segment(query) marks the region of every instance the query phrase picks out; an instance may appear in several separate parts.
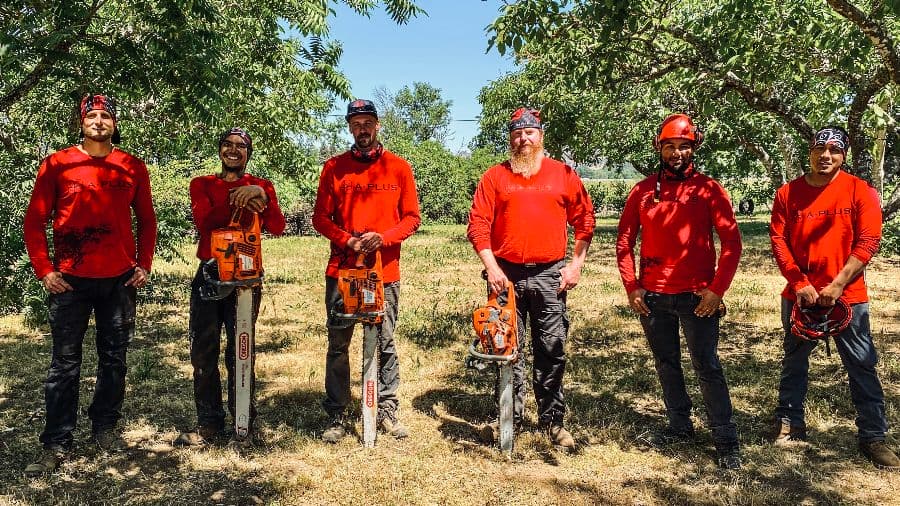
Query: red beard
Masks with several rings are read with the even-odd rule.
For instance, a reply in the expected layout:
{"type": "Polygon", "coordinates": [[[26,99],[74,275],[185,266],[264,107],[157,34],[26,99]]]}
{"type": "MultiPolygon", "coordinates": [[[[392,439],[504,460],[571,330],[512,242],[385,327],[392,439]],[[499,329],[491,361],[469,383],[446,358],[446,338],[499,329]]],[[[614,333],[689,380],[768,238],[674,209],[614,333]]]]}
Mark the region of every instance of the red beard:
{"type": "Polygon", "coordinates": [[[543,144],[528,144],[511,149],[510,156],[510,165],[513,173],[521,175],[527,179],[532,175],[538,172],[543,156],[543,144]]]}

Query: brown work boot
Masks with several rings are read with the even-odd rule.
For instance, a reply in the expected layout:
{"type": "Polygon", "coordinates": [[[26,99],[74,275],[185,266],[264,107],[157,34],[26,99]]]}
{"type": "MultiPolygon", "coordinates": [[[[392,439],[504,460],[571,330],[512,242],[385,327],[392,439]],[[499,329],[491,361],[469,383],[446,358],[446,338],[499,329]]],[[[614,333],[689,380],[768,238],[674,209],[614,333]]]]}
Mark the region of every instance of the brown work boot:
{"type": "Polygon", "coordinates": [[[378,428],[383,432],[392,436],[396,439],[402,439],[408,437],[409,433],[407,428],[393,415],[389,415],[385,414],[378,423],[378,428]]]}
{"type": "Polygon", "coordinates": [[[900,469],[900,461],[893,451],[888,448],[884,441],[872,441],[868,442],[860,442],[859,447],[864,456],[869,460],[877,467],[881,469],[885,469],[896,470],[900,469]]]}
{"type": "Polygon", "coordinates": [[[128,443],[124,440],[119,432],[113,428],[108,428],[92,434],[92,438],[96,444],[101,450],[109,452],[119,452],[128,448],[128,443]]]}
{"type": "Polygon", "coordinates": [[[212,443],[218,438],[220,431],[218,428],[210,426],[201,426],[195,431],[182,432],[173,442],[173,445],[178,446],[201,446],[212,443]]]}
{"type": "Polygon", "coordinates": [[[47,473],[51,473],[56,470],[65,458],[66,454],[65,450],[60,447],[45,447],[37,461],[28,465],[24,470],[25,477],[37,477],[47,473]]]}
{"type": "Polygon", "coordinates": [[[550,426],[548,432],[549,438],[553,444],[567,451],[573,451],[575,448],[575,442],[573,436],[561,425],[555,424],[550,426]]]}
{"type": "Polygon", "coordinates": [[[771,438],[776,446],[784,446],[806,442],[807,438],[807,434],[805,425],[792,424],[786,419],[776,418],[773,424],[771,438]]]}

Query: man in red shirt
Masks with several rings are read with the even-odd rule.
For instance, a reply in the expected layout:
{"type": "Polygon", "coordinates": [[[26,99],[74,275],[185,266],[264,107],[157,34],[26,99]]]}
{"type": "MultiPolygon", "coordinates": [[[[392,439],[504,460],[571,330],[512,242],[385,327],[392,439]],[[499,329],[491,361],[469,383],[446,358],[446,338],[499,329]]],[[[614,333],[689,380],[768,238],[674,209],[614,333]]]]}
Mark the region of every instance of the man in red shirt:
{"type": "MultiPolygon", "coordinates": [[[[520,108],[513,113],[508,124],[511,159],[487,169],[478,184],[471,207],[467,235],[485,268],[490,289],[495,292],[504,290],[508,280],[515,285],[520,347],[525,343],[526,322],[530,322],[533,359],[533,386],[538,408],[539,424],[547,431],[552,442],[568,451],[574,449],[575,441],[563,425],[565,409],[562,383],[566,361],[564,346],[568,330],[566,307],[567,291],[577,286],[594,230],[593,208],[588,194],[574,169],[544,155],[543,130],[539,110],[520,108]],[[575,228],[572,261],[566,264],[567,224],[575,228]]],[[[523,418],[525,389],[524,378],[525,359],[521,358],[514,366],[514,421],[518,426],[523,418]]],[[[485,435],[495,440],[497,432],[495,423],[486,426],[485,435]]]]}
{"type": "Polygon", "coordinates": [[[321,174],[312,221],[315,229],[330,240],[330,255],[325,274],[325,299],[328,334],[328,348],[326,359],[324,409],[331,419],[321,438],[335,444],[346,435],[344,412],[351,398],[348,349],[356,323],[331,316],[341,297],[336,286],[339,268],[353,267],[359,253],[371,254],[380,249],[383,265],[385,315],[378,345],[379,385],[377,418],[379,430],[398,438],[407,437],[408,431],[397,418],[399,375],[399,362],[393,336],[397,318],[400,283],[399,263],[401,243],[415,232],[421,221],[416,187],[411,166],[408,162],[384,148],[377,137],[380,126],[375,105],[369,100],[355,100],[349,104],[345,118],[355,142],[348,151],[326,161],[321,174]]]}
{"type": "Polygon", "coordinates": [[[739,445],[727,383],[717,353],[721,301],[736,272],[742,247],[741,238],[727,193],[716,181],[697,170],[693,155],[702,142],[702,133],[687,114],[673,114],[663,121],[653,144],[660,155],[660,167],[657,173],[637,183],[628,196],[619,224],[616,248],[620,274],[632,309],[638,314],[654,358],[668,417],[668,427],[650,438],[650,443],[657,446],[694,440],[694,430],[690,415],[692,404],[686,390],[680,356],[679,321],[683,329],[692,364],[698,377],[717,453],[718,464],[724,469],[736,469],[741,467],[739,445]],[[640,278],[635,275],[634,247],[640,234],[640,278]],[[713,231],[719,235],[722,246],[717,265],[713,231]]]}
{"type": "Polygon", "coordinates": [[[877,355],[870,331],[868,297],[864,274],[865,266],[877,252],[881,237],[882,217],[878,193],[864,181],[842,170],[850,143],[848,135],[841,127],[829,126],[816,133],[810,146],[810,172],[782,186],[776,193],[771,217],[770,236],[774,256],[787,283],[782,293],[782,320],[785,331],[778,406],[775,413],[774,439],[777,444],[806,440],[804,404],[808,383],[809,355],[819,342],[801,339],[791,333],[791,316],[794,306],[833,306],[839,298],[852,307],[852,317],[848,328],[835,337],[834,341],[849,378],[851,397],[856,408],[859,445],[861,452],[878,467],[900,468],[900,459],[884,444],[887,427],[883,391],[875,370],[877,355]]]}
{"type": "Polygon", "coordinates": [[[40,437],[44,450],[40,459],[26,468],[25,474],[34,476],[55,470],[72,446],[77,417],[82,345],[91,314],[95,317],[98,368],[94,398],[88,410],[94,441],[104,450],[123,450],[125,443],[115,429],[125,396],[126,351],[135,329],[136,291],[147,283],[156,241],[156,223],[147,168],[142,161],[114,146],[119,140],[115,103],[112,98],[102,95],[86,95],[80,106],[82,143],[54,153],[42,161],[24,220],[24,237],[29,256],[36,275],[49,293],[49,317],[53,342],[51,364],[45,385],[46,425],[40,437]],[[50,258],[45,227],[52,219],[54,255],[50,258]],[[136,218],[137,239],[132,232],[132,209],[136,218]]]}
{"type": "MultiPolygon", "coordinates": [[[[174,441],[180,445],[198,445],[216,438],[225,428],[225,413],[223,408],[221,380],[218,366],[221,332],[224,325],[226,336],[225,361],[227,376],[227,398],[229,411],[234,417],[235,401],[235,339],[236,291],[219,300],[205,300],[200,293],[206,283],[204,273],[205,264],[212,258],[211,235],[213,230],[227,226],[235,209],[243,209],[259,214],[262,228],[270,234],[281,235],[285,228],[285,218],[279,206],[274,187],[270,181],[247,173],[246,168],[253,151],[252,138],[242,128],[233,128],[219,136],[218,152],[222,165],[221,173],[196,177],[190,183],[190,196],[193,221],[199,234],[199,241],[196,255],[201,263],[191,284],[189,332],[195,403],[198,417],[197,431],[183,433],[174,441]]],[[[261,295],[261,286],[253,287],[253,321],[255,326],[261,295]]],[[[251,392],[250,415],[251,428],[256,415],[254,392],[251,392]]]]}

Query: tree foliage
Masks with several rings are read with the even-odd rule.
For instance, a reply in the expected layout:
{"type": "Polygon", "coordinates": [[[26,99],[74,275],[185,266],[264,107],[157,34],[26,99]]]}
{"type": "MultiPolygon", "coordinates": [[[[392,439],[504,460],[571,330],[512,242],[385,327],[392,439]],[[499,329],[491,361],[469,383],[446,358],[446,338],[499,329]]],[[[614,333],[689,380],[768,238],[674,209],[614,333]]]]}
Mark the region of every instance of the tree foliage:
{"type": "Polygon", "coordinates": [[[383,88],[376,90],[376,98],[382,130],[382,134],[385,139],[403,139],[418,143],[431,140],[443,145],[449,134],[451,100],[444,100],[441,95],[441,90],[425,82],[414,82],[411,87],[406,85],[394,94],[383,88]]]}
{"type": "MultiPolygon", "coordinates": [[[[897,42],[900,30],[896,7],[879,1],[811,0],[784,2],[773,0],[690,0],[675,3],[652,0],[625,2],[599,2],[584,0],[524,0],[508,4],[490,27],[490,44],[502,53],[513,52],[524,69],[494,82],[482,91],[482,132],[493,130],[513,106],[527,104],[543,108],[548,129],[547,144],[555,153],[565,153],[580,161],[589,161],[601,156],[630,161],[646,172],[656,161],[649,142],[660,120],[670,112],[684,111],[696,116],[709,133],[701,157],[714,174],[737,178],[763,170],[775,184],[795,175],[805,163],[805,145],[817,127],[830,123],[846,124],[853,140],[852,172],[870,179],[875,132],[882,127],[890,138],[899,135],[897,115],[877,104],[895,103],[900,86],[897,42]]],[[[900,208],[900,193],[884,200],[887,215],[900,208]]],[[[497,141],[482,133],[481,142],[489,145],[497,141]]]]}

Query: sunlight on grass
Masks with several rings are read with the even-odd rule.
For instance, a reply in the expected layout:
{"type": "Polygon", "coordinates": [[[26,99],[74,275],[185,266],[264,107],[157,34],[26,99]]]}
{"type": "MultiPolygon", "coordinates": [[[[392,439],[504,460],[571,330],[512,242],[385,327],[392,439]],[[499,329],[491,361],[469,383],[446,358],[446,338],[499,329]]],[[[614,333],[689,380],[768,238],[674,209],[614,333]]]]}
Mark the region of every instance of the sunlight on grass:
{"type": "MultiPolygon", "coordinates": [[[[685,352],[686,377],[695,408],[691,414],[699,431],[699,444],[670,450],[647,450],[638,442],[641,435],[664,424],[664,411],[651,356],[639,324],[627,305],[615,264],[615,220],[602,219],[579,286],[569,296],[571,323],[566,377],[567,421],[580,446],[572,456],[555,450],[536,426],[534,397],[527,396],[525,424],[510,461],[478,438],[477,427],[494,416],[491,375],[464,369],[465,349],[472,335],[470,314],[485,296],[481,268],[461,226],[428,226],[404,243],[397,343],[401,362],[400,415],[412,434],[402,442],[381,436],[374,450],[362,449],[358,418],[352,436],[333,446],[318,440],[327,419],[321,408],[326,344],[322,295],[328,241],[317,236],[265,240],[266,284],[257,331],[258,437],[255,446],[237,450],[225,442],[205,448],[172,447],[178,432],[196,425],[187,332],[188,287],[196,268],[191,244],[182,249],[189,262],[156,263],[152,285],[142,292],[138,330],[129,352],[129,376],[122,428],[131,448],[124,454],[105,454],[90,444],[86,409],[93,391],[96,362],[92,332],[85,340],[76,454],[54,476],[28,480],[20,472],[39,453],[37,438],[43,426],[43,382],[49,361],[48,329],[27,329],[19,317],[0,318],[0,457],[7,465],[0,467],[0,503],[21,504],[361,504],[751,504],[892,503],[900,490],[900,476],[876,471],[856,453],[854,411],[838,355],[813,354],[807,420],[812,436],[810,448],[794,451],[771,447],[764,439],[776,399],[781,343],[778,297],[784,282],[771,261],[764,221],[742,218],[746,252],[726,302],[730,311],[723,324],[720,352],[730,386],[745,454],[745,469],[738,474],[717,471],[698,386],[685,352]]],[[[866,273],[872,289],[873,331],[881,357],[878,371],[885,385],[889,422],[895,427],[900,419],[900,362],[898,358],[900,262],[878,258],[866,273]]],[[[360,330],[351,344],[352,393],[359,399],[360,330]]],[[[360,415],[355,399],[350,416],[360,415]]]]}

